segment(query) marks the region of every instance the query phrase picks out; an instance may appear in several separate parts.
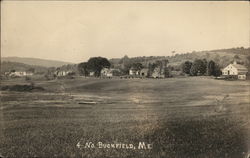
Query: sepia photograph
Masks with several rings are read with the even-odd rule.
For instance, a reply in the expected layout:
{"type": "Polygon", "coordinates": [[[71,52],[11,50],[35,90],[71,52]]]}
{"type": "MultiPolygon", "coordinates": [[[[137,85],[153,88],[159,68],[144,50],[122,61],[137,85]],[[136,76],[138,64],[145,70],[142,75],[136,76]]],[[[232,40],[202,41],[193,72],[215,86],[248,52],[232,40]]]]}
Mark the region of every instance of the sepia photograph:
{"type": "Polygon", "coordinates": [[[250,158],[250,6],[248,1],[110,1],[52,0],[42,1],[28,0],[24,1],[14,0],[1,0],[1,35],[0,94],[0,158],[250,158]]]}

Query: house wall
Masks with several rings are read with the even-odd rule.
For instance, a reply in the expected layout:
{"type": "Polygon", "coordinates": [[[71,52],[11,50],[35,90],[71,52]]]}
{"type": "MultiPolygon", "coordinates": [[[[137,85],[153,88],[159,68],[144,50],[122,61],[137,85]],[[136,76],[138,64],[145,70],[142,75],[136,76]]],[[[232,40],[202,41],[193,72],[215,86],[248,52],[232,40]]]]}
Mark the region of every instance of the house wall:
{"type": "Polygon", "coordinates": [[[133,70],[129,70],[129,75],[134,75],[134,71],[133,70]]]}
{"type": "Polygon", "coordinates": [[[12,72],[8,75],[13,76],[17,76],[21,77],[22,76],[26,76],[27,75],[26,72],[15,71],[17,72],[12,72]]]}
{"type": "Polygon", "coordinates": [[[245,80],[246,79],[246,75],[238,75],[238,79],[243,80],[245,80]]]}
{"type": "Polygon", "coordinates": [[[133,70],[130,69],[129,71],[129,75],[139,75],[139,71],[133,70]]]}
{"type": "Polygon", "coordinates": [[[114,75],[111,73],[107,73],[106,76],[108,77],[112,77],[114,75]]]}
{"type": "Polygon", "coordinates": [[[222,75],[238,75],[238,71],[235,67],[234,68],[232,64],[229,65],[225,68],[222,70],[222,75]]]}
{"type": "Polygon", "coordinates": [[[96,74],[94,72],[90,72],[89,75],[90,76],[94,76],[96,74]]]}

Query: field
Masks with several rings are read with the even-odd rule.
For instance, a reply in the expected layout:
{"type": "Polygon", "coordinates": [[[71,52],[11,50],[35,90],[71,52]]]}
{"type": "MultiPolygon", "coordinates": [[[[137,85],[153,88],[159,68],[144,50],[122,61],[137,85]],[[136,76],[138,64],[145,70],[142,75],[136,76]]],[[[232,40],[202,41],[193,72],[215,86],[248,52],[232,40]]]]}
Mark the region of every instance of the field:
{"type": "MultiPolygon", "coordinates": [[[[0,132],[0,154],[4,157],[79,157],[90,158],[119,157],[138,158],[142,157],[155,158],[246,158],[250,148],[250,123],[249,119],[250,105],[249,101],[250,85],[249,81],[230,81],[216,80],[204,77],[190,77],[186,78],[152,79],[108,79],[86,78],[66,79],[47,81],[38,80],[34,81],[34,85],[46,89],[42,91],[21,92],[13,91],[1,91],[0,132]],[[116,143],[133,144],[136,148],[131,149],[109,148],[99,148],[95,145],[99,142],[106,143],[116,143]],[[142,149],[137,148],[139,142],[144,142],[152,145],[152,148],[142,149]],[[84,148],[85,143],[93,142],[96,148],[84,148]]],[[[28,84],[22,79],[1,81],[1,86],[28,84]]]]}

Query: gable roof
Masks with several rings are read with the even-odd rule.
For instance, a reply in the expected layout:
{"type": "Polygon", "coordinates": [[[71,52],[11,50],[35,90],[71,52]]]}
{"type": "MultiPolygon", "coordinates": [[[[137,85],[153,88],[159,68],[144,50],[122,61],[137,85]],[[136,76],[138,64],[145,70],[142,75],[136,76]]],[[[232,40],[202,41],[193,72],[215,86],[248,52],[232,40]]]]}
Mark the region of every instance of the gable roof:
{"type": "Polygon", "coordinates": [[[231,65],[240,71],[248,71],[246,67],[242,65],[238,64],[233,64],[231,65]]]}

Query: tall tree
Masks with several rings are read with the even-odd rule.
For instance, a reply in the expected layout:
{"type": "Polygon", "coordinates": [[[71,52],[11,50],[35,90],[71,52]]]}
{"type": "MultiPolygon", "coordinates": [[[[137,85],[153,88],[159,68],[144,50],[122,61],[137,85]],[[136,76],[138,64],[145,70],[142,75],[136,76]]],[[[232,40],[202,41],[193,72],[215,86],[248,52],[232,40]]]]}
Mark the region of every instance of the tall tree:
{"type": "Polygon", "coordinates": [[[144,66],[140,63],[133,63],[132,66],[135,70],[141,70],[143,67],[144,66]]]}
{"type": "Polygon", "coordinates": [[[182,66],[182,72],[188,74],[190,74],[190,70],[192,66],[192,62],[188,61],[187,61],[183,63],[182,66]]]}
{"type": "Polygon", "coordinates": [[[79,64],[78,64],[77,68],[80,75],[82,75],[87,76],[89,72],[88,71],[88,63],[87,62],[83,62],[79,64]]]}
{"type": "Polygon", "coordinates": [[[151,76],[152,75],[154,70],[157,66],[155,63],[149,63],[148,70],[149,68],[149,76],[151,76]]]}
{"type": "Polygon", "coordinates": [[[190,73],[192,76],[203,75],[205,74],[206,70],[206,63],[205,65],[204,60],[196,59],[192,65],[191,70],[190,68],[190,73]]]}
{"type": "Polygon", "coordinates": [[[214,72],[213,76],[217,76],[215,77],[222,75],[222,72],[218,64],[215,64],[214,72]]]}
{"type": "Polygon", "coordinates": [[[208,63],[207,70],[207,75],[209,76],[213,75],[214,77],[215,73],[215,62],[212,60],[211,59],[208,63]]]}
{"type": "Polygon", "coordinates": [[[206,59],[201,60],[203,61],[203,65],[202,67],[203,69],[201,71],[202,76],[203,75],[207,73],[207,67],[208,63],[206,59]]]}
{"type": "Polygon", "coordinates": [[[108,60],[108,59],[101,57],[93,57],[89,59],[87,63],[88,72],[89,71],[93,71],[95,72],[95,76],[100,76],[100,73],[102,69],[106,67],[107,68],[109,68],[111,65],[109,61],[108,60]]]}

